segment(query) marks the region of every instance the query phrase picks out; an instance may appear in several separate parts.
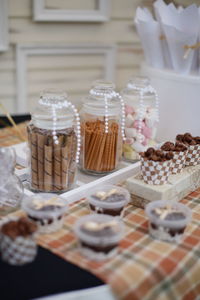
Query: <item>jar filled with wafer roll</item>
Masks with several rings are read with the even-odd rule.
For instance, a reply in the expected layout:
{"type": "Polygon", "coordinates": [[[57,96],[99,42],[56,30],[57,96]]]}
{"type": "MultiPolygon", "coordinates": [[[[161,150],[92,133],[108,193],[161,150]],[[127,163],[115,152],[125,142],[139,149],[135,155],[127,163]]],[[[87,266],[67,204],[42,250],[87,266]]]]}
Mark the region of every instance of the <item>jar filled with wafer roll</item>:
{"type": "Polygon", "coordinates": [[[80,112],[81,124],[81,147],[80,168],[87,173],[98,175],[106,174],[113,171],[117,168],[122,155],[123,128],[125,119],[123,99],[114,91],[115,85],[111,82],[98,80],[94,82],[88,96],[84,99],[82,108],[80,112]]]}
{"type": "Polygon", "coordinates": [[[74,105],[71,104],[67,99],[67,93],[51,91],[42,93],[35,109],[32,115],[31,121],[27,128],[30,153],[29,166],[29,180],[30,188],[35,191],[50,192],[55,192],[57,193],[66,191],[73,187],[75,180],[76,168],[80,152],[80,122],[79,115],[74,105]]]}

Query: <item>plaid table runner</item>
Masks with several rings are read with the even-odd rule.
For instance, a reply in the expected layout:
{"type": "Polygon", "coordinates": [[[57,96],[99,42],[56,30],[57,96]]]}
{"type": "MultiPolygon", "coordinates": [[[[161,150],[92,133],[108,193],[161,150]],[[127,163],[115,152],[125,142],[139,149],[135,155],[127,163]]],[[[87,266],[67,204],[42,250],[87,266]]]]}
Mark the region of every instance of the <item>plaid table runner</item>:
{"type": "MultiPolygon", "coordinates": [[[[71,205],[68,214],[66,215],[63,229],[53,234],[40,235],[38,238],[38,244],[48,249],[62,258],[90,271],[102,279],[112,287],[113,291],[119,299],[132,300],[187,300],[200,299],[200,189],[198,189],[186,197],[181,202],[190,207],[193,212],[193,218],[185,233],[183,241],[179,244],[171,244],[152,239],[148,233],[148,221],[142,209],[134,207],[130,205],[126,208],[124,220],[125,228],[125,235],[119,246],[119,254],[113,258],[103,262],[97,262],[91,261],[80,255],[77,246],[77,239],[73,232],[73,225],[80,216],[90,213],[88,206],[87,201],[83,199],[71,205]]],[[[0,136],[0,145],[1,143],[1,134],[0,136]]]]}
{"type": "MultiPolygon", "coordinates": [[[[20,143],[24,142],[20,137],[14,127],[7,127],[5,128],[0,130],[0,146],[5,146],[3,147],[9,146],[20,143]]],[[[26,128],[27,122],[24,123],[24,122],[17,125],[18,128],[21,132],[24,137],[26,137],[26,128]]]]}

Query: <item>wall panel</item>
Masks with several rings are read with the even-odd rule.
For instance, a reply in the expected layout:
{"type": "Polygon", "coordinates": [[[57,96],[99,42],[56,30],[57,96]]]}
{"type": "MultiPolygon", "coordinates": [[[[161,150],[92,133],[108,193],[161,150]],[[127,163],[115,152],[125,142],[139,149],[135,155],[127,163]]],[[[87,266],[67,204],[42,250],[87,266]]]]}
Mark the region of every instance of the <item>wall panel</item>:
{"type": "MultiPolygon", "coordinates": [[[[141,47],[139,41],[133,22],[133,16],[138,5],[146,4],[151,5],[152,1],[148,0],[111,0],[111,19],[107,22],[102,23],[60,22],[62,23],[49,22],[45,23],[33,21],[32,4],[32,0],[8,0],[9,27],[9,47],[8,51],[0,54],[0,101],[5,104],[11,112],[17,112],[16,64],[16,49],[17,45],[34,44],[39,46],[51,44],[55,46],[86,43],[99,43],[99,45],[116,45],[117,51],[115,82],[118,91],[124,86],[129,77],[139,72],[139,65],[143,58],[141,47]]],[[[37,98],[41,90],[55,85],[58,87],[66,89],[70,95],[73,102],[79,105],[81,97],[86,94],[91,83],[95,79],[102,76],[102,57],[89,55],[84,57],[62,56],[57,56],[55,60],[47,56],[32,56],[28,58],[27,64],[28,68],[27,75],[27,87],[28,95],[27,100],[30,104],[37,98]]],[[[46,5],[50,8],[55,8],[55,6],[66,9],[73,9],[94,8],[95,0],[60,0],[56,1],[50,0],[45,0],[46,5]]]]}

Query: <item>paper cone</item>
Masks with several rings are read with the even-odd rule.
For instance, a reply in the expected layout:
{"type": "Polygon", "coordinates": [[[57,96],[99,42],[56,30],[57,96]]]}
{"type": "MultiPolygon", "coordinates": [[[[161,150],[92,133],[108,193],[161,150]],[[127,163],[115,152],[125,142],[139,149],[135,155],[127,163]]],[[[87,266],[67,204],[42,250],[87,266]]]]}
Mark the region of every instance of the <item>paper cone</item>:
{"type": "Polygon", "coordinates": [[[153,18],[151,14],[147,9],[143,9],[139,7],[138,7],[136,11],[135,23],[142,45],[144,51],[145,59],[149,65],[158,68],[164,68],[164,61],[163,57],[161,41],[160,39],[161,33],[160,24],[156,21],[153,18]]]}

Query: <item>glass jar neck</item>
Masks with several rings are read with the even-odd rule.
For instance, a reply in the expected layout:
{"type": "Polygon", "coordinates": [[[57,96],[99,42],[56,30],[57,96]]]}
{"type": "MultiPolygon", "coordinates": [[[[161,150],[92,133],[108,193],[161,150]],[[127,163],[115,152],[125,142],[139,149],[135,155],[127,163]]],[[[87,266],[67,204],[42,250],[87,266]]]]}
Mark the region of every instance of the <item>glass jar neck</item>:
{"type": "Polygon", "coordinates": [[[127,84],[127,88],[131,90],[131,89],[134,90],[143,89],[151,84],[150,83],[150,82],[148,78],[146,77],[140,76],[136,76],[138,77],[133,77],[129,80],[127,84]]]}
{"type": "Polygon", "coordinates": [[[106,97],[109,100],[115,97],[115,93],[114,88],[115,90],[115,86],[112,82],[106,81],[102,81],[98,80],[97,82],[96,80],[92,86],[92,88],[89,93],[92,96],[97,100],[102,100],[104,101],[106,97]]]}
{"type": "Polygon", "coordinates": [[[49,130],[58,130],[66,128],[72,127],[73,121],[74,118],[73,113],[69,107],[69,102],[67,101],[67,97],[66,93],[62,92],[53,92],[49,91],[51,92],[44,92],[41,96],[38,102],[38,104],[35,110],[32,115],[32,122],[36,127],[49,130]]]}
{"type": "Polygon", "coordinates": [[[112,116],[117,115],[120,113],[120,103],[117,94],[114,90],[115,86],[112,82],[106,81],[95,81],[90,91],[89,92],[89,96],[85,98],[83,106],[83,110],[88,113],[94,115],[98,116],[103,116],[107,114],[108,116],[112,116]]]}

